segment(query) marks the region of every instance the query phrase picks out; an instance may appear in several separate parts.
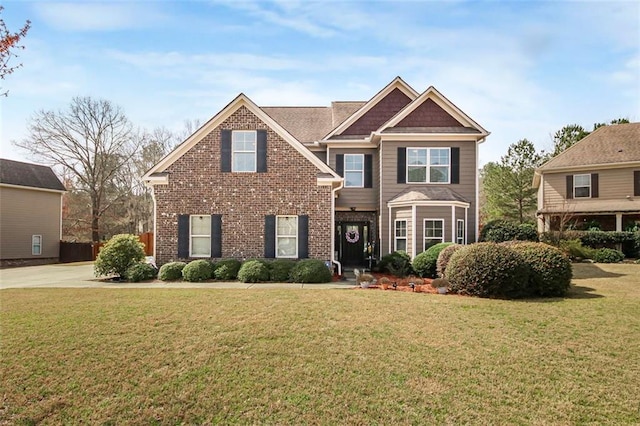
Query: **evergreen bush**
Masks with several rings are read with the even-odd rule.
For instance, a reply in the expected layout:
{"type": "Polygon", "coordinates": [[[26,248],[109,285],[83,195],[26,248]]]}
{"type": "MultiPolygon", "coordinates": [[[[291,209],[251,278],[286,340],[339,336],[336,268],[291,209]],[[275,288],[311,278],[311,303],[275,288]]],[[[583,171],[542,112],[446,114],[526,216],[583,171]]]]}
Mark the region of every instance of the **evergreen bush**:
{"type": "Polygon", "coordinates": [[[598,263],[616,263],[620,262],[624,259],[624,255],[621,251],[613,249],[607,248],[602,248],[596,250],[593,257],[593,260],[598,263]]]}
{"type": "Polygon", "coordinates": [[[270,281],[275,282],[290,282],[290,273],[296,262],[290,259],[277,259],[270,263],[270,281]]]}
{"type": "Polygon", "coordinates": [[[396,251],[382,257],[379,265],[379,269],[384,272],[388,272],[397,277],[405,277],[413,272],[409,255],[404,251],[396,251]]]}
{"type": "Polygon", "coordinates": [[[132,265],[128,268],[125,274],[126,279],[131,282],[138,282],[146,280],[150,280],[156,278],[158,271],[155,267],[149,264],[140,262],[132,265]]]}
{"type": "Polygon", "coordinates": [[[292,282],[301,283],[323,283],[332,281],[332,274],[323,261],[314,259],[305,259],[297,262],[292,269],[290,274],[292,282]]]}
{"type": "Polygon", "coordinates": [[[214,273],[214,277],[219,280],[226,281],[232,281],[237,279],[237,275],[241,266],[241,262],[235,259],[226,259],[220,261],[216,263],[214,273]]]}
{"type": "Polygon", "coordinates": [[[432,278],[436,278],[438,257],[442,250],[454,243],[446,242],[448,243],[439,243],[430,247],[425,251],[417,255],[412,262],[413,271],[421,277],[432,278]]]}
{"type": "Polygon", "coordinates": [[[158,279],[164,281],[173,281],[177,280],[182,279],[182,271],[186,264],[187,263],[179,261],[177,262],[170,262],[165,264],[160,267],[158,274],[158,279]]]}
{"type": "Polygon", "coordinates": [[[459,244],[451,244],[443,249],[438,256],[436,263],[436,272],[438,277],[444,277],[445,271],[450,259],[453,254],[464,246],[459,244]]]}
{"type": "Polygon", "coordinates": [[[211,262],[204,259],[200,259],[189,262],[183,269],[182,272],[182,276],[185,281],[192,282],[198,282],[208,280],[213,277],[213,271],[211,262]]]}
{"type": "Polygon", "coordinates": [[[244,283],[252,283],[269,281],[270,276],[269,269],[264,262],[257,260],[249,260],[244,262],[241,266],[237,275],[238,280],[244,283]]]}
{"type": "Polygon", "coordinates": [[[514,221],[498,219],[488,222],[482,229],[480,233],[479,241],[484,242],[501,242],[513,240],[532,241],[538,241],[538,236],[536,226],[535,224],[527,223],[519,223],[514,221]]]}
{"type": "Polygon", "coordinates": [[[96,259],[94,266],[94,271],[97,276],[106,275],[116,275],[124,278],[127,270],[130,266],[143,260],[145,256],[144,250],[144,246],[136,235],[128,234],[119,234],[112,237],[101,249],[96,259]]]}

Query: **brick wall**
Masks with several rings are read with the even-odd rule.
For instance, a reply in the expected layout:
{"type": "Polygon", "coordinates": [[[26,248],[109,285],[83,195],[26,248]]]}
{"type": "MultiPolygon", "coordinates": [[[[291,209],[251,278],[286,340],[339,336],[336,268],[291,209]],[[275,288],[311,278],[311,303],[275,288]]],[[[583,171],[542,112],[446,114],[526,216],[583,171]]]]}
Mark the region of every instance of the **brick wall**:
{"type": "Polygon", "coordinates": [[[377,130],[379,127],[390,119],[399,111],[409,103],[411,99],[397,88],[392,91],[344,131],[340,134],[345,135],[368,135],[373,131],[377,130]]]}
{"type": "Polygon", "coordinates": [[[156,250],[157,262],[161,264],[177,259],[178,214],[222,214],[222,257],[227,258],[262,258],[264,254],[264,215],[309,215],[309,257],[328,260],[331,252],[331,186],[317,186],[316,180],[318,169],[293,147],[243,106],[206,136],[166,170],[169,174],[169,184],[154,186],[157,207],[156,250]],[[267,129],[267,173],[221,173],[220,168],[220,129],[243,130],[267,129]]]}

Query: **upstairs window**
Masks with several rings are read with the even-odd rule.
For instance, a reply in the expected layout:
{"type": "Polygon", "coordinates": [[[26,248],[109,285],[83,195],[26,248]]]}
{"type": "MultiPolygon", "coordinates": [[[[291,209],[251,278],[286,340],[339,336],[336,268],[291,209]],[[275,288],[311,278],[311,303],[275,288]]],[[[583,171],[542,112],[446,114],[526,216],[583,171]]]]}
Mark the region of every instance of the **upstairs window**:
{"type": "Polygon", "coordinates": [[[256,149],[257,131],[232,131],[232,172],[256,172],[256,149]]]}
{"type": "Polygon", "coordinates": [[[407,183],[450,183],[450,148],[407,148],[407,183]]]}
{"type": "Polygon", "coordinates": [[[344,154],[344,167],[345,187],[351,187],[360,188],[364,187],[364,154],[344,154]]]}
{"type": "Polygon", "coordinates": [[[573,179],[574,185],[574,198],[591,198],[591,174],[582,174],[580,175],[574,175],[573,179]]]}

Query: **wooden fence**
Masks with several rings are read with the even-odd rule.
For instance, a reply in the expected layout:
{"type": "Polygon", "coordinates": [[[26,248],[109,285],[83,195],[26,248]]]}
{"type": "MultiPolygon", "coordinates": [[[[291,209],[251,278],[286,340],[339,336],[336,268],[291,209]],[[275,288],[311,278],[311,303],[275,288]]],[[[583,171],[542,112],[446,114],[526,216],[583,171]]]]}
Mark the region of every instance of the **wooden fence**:
{"type": "MultiPolygon", "coordinates": [[[[101,242],[96,244],[90,242],[82,243],[60,241],[60,262],[64,263],[95,260],[98,254],[100,249],[105,243],[101,242]]],[[[145,256],[152,256],[154,249],[153,245],[154,241],[154,234],[151,232],[147,232],[139,235],[139,239],[145,245],[145,256]]]]}

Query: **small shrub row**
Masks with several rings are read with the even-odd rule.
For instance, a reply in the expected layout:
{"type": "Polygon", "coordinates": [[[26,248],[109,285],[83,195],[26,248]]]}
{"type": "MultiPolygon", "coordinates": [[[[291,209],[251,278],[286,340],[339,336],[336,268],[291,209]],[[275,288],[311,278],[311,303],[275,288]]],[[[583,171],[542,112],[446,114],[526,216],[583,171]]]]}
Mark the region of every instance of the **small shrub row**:
{"type": "Polygon", "coordinates": [[[536,224],[528,223],[520,223],[513,221],[500,219],[491,221],[484,225],[480,233],[479,240],[481,242],[496,242],[496,243],[514,240],[529,241],[538,242],[538,236],[536,224]]]}
{"type": "MultiPolygon", "coordinates": [[[[632,232],[628,231],[622,232],[596,231],[579,231],[572,230],[560,232],[547,232],[540,234],[540,240],[549,244],[560,247],[566,241],[572,241],[579,240],[583,246],[595,249],[608,247],[611,248],[617,245],[621,245],[623,254],[628,257],[640,257],[640,232],[632,232]]],[[[578,256],[585,258],[592,258],[593,252],[590,256],[578,256]]]]}

